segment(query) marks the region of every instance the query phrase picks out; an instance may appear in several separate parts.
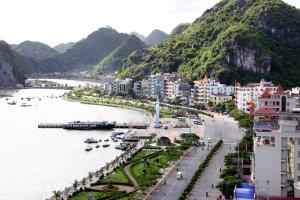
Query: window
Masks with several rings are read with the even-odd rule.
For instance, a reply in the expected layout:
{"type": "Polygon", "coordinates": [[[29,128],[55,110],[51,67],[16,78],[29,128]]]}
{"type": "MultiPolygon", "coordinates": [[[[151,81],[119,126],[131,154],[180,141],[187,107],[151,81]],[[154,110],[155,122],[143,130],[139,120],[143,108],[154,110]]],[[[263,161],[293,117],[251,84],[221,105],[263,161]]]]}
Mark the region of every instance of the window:
{"type": "Polygon", "coordinates": [[[298,158],[300,158],[300,151],[298,151],[297,154],[298,158]]]}
{"type": "Polygon", "coordinates": [[[297,176],[297,181],[300,181],[300,176],[297,176]]]}
{"type": "Polygon", "coordinates": [[[298,163],[297,166],[297,170],[300,170],[300,163],[298,163]]]}
{"type": "Polygon", "coordinates": [[[300,145],[300,138],[298,138],[298,145],[300,145]]]}

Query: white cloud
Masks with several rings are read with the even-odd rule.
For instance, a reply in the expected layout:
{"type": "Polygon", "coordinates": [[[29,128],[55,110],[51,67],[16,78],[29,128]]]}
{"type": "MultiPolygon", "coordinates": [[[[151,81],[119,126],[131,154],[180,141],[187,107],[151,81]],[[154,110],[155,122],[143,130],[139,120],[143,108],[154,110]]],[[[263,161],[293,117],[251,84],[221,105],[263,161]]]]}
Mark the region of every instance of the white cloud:
{"type": "MultiPolygon", "coordinates": [[[[31,0],[0,0],[1,9],[0,14],[0,23],[1,25],[0,38],[11,43],[18,43],[27,40],[40,41],[52,45],[52,46],[61,42],[77,41],[103,26],[109,25],[121,32],[127,32],[136,31],[146,35],[156,28],[169,32],[178,24],[184,22],[192,22],[198,17],[207,9],[213,6],[219,0],[125,0],[31,0]]],[[[287,2],[300,8],[300,0],[284,0],[287,2]]]]}

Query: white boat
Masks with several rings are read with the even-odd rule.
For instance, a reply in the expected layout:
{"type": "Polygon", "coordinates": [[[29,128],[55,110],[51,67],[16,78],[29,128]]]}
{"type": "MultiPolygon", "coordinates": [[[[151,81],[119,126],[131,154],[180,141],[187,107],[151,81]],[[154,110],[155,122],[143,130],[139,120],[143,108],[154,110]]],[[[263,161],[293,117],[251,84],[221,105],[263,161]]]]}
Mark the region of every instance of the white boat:
{"type": "Polygon", "coordinates": [[[16,105],[18,103],[15,101],[11,101],[13,102],[8,102],[9,105],[16,105]]]}

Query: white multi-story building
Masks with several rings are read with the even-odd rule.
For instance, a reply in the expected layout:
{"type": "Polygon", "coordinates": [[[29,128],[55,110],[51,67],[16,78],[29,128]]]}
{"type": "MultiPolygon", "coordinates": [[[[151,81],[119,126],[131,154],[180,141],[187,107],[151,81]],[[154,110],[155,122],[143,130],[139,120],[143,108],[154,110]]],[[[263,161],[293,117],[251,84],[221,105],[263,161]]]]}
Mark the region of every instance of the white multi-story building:
{"type": "Polygon", "coordinates": [[[195,102],[198,103],[202,104],[206,104],[210,101],[212,93],[213,94],[219,94],[232,95],[234,91],[234,87],[232,86],[228,86],[224,84],[222,84],[215,79],[209,78],[208,79],[206,75],[205,78],[201,80],[197,81],[194,82],[193,97],[195,102]]]}
{"type": "Polygon", "coordinates": [[[176,82],[178,78],[176,73],[166,73],[165,75],[164,73],[164,78],[165,84],[164,82],[165,88],[165,98],[170,99],[174,99],[175,97],[175,82],[176,82]]]}
{"type": "Polygon", "coordinates": [[[266,82],[266,81],[262,79],[260,83],[250,83],[245,86],[240,86],[242,85],[238,84],[235,86],[235,103],[237,108],[246,112],[250,112],[250,111],[257,110],[258,106],[258,98],[264,91],[275,92],[277,88],[277,87],[274,86],[272,82],[266,82]],[[249,104],[254,106],[253,110],[251,109],[253,108],[249,108],[249,104]]]}
{"type": "Polygon", "coordinates": [[[299,186],[300,176],[300,116],[299,108],[296,108],[296,102],[295,98],[292,98],[288,92],[284,92],[282,87],[279,85],[275,92],[271,93],[266,90],[258,99],[258,110],[254,112],[254,123],[253,130],[255,131],[254,146],[254,151],[252,165],[252,180],[256,187],[256,191],[257,195],[262,196],[287,197],[300,197],[300,190],[299,186]]]}
{"type": "Polygon", "coordinates": [[[259,97],[258,98],[258,108],[261,109],[268,110],[272,110],[276,112],[290,112],[295,108],[297,107],[298,99],[294,98],[296,97],[291,96],[289,92],[285,92],[281,86],[278,86],[275,92],[271,92],[267,91],[263,92],[261,96],[259,97]]]}

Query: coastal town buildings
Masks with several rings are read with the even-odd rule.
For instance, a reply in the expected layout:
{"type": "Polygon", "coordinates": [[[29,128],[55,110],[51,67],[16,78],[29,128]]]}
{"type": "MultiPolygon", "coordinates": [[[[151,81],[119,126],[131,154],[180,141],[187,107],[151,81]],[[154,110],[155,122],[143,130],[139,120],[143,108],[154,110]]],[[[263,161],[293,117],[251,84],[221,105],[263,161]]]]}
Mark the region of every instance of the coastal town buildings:
{"type": "Polygon", "coordinates": [[[136,97],[141,97],[143,94],[142,82],[141,81],[137,81],[135,82],[134,82],[133,86],[133,90],[136,97]]]}
{"type": "Polygon", "coordinates": [[[165,81],[163,76],[160,72],[159,74],[151,75],[149,76],[150,84],[150,95],[152,98],[163,97],[164,97],[165,93],[165,81]]]}
{"type": "Polygon", "coordinates": [[[149,98],[151,94],[151,84],[150,80],[143,80],[142,82],[141,80],[142,90],[142,96],[147,97],[145,98],[149,98]]]}
{"type": "Polygon", "coordinates": [[[278,86],[275,92],[269,92],[268,90],[264,91],[260,97],[258,97],[258,105],[259,109],[262,109],[270,111],[281,112],[290,112],[295,108],[296,108],[298,100],[295,97],[291,96],[289,92],[283,90],[282,86],[278,86]]]}
{"type": "Polygon", "coordinates": [[[265,91],[272,93],[277,89],[272,82],[268,82],[264,80],[261,80],[260,83],[250,83],[245,86],[241,86],[238,82],[235,87],[235,93],[234,91],[235,100],[235,104],[237,108],[245,112],[249,112],[253,113],[258,107],[258,97],[265,91]]]}
{"type": "Polygon", "coordinates": [[[194,88],[192,92],[193,94],[193,98],[194,102],[201,104],[206,104],[211,100],[211,96],[215,94],[224,94],[228,96],[232,95],[234,91],[234,87],[232,86],[228,86],[224,84],[222,84],[215,79],[211,78],[207,78],[207,76],[205,76],[205,78],[201,80],[197,81],[194,82],[194,88]]]}
{"type": "Polygon", "coordinates": [[[188,100],[191,96],[191,89],[192,89],[191,85],[190,85],[188,80],[185,78],[181,78],[176,81],[175,80],[174,87],[174,97],[177,98],[181,98],[183,100],[188,100]]]}
{"type": "MultiPolygon", "coordinates": [[[[253,160],[252,173],[252,181],[256,187],[256,192],[258,196],[287,197],[300,197],[299,183],[300,179],[300,125],[299,127],[300,114],[296,112],[276,112],[275,110],[262,107],[258,111],[254,112],[254,123],[253,130],[255,131],[253,160]]],[[[280,104],[281,110],[285,109],[285,104],[283,100],[280,104]]]]}
{"type": "Polygon", "coordinates": [[[99,78],[100,83],[103,84],[111,84],[112,85],[113,84],[115,80],[115,76],[113,75],[100,75],[99,78]]]}
{"type": "Polygon", "coordinates": [[[215,105],[219,103],[225,103],[223,102],[229,101],[233,99],[232,95],[222,94],[223,93],[219,93],[217,94],[212,94],[210,99],[213,103],[215,105]]]}
{"type": "Polygon", "coordinates": [[[300,123],[300,114],[297,102],[299,97],[299,93],[297,98],[288,91],[284,91],[280,85],[274,90],[272,84],[267,84],[268,87],[265,90],[258,98],[257,110],[254,113],[254,122],[253,129],[255,133],[252,162],[252,181],[256,188],[256,193],[258,196],[271,197],[300,197],[300,123]]]}
{"type": "Polygon", "coordinates": [[[113,91],[117,94],[122,95],[126,95],[129,89],[132,89],[133,85],[133,83],[132,79],[128,78],[125,79],[117,80],[114,81],[113,86],[113,91]]]}
{"type": "Polygon", "coordinates": [[[178,78],[176,73],[166,73],[168,74],[164,74],[164,78],[165,92],[165,97],[170,100],[175,98],[175,82],[176,82],[178,78]]]}

